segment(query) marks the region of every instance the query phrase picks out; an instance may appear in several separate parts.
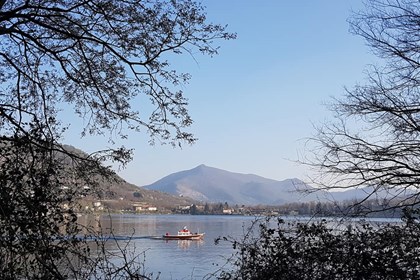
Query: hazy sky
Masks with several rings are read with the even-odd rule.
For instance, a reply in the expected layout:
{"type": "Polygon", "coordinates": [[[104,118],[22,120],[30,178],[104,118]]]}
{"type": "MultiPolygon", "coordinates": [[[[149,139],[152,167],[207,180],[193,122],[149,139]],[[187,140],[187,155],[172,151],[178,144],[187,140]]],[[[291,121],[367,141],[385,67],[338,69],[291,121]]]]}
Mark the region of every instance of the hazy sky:
{"type": "MultiPolygon", "coordinates": [[[[352,9],[357,10],[363,8],[360,0],[286,0],[257,1],[245,0],[203,0],[210,22],[229,24],[229,31],[237,32],[238,38],[233,41],[220,41],[220,54],[212,59],[197,54],[195,60],[187,55],[174,62],[173,67],[192,74],[192,81],[182,89],[190,102],[189,109],[194,122],[191,130],[199,140],[195,145],[176,149],[168,145],[148,146],[146,135],[132,135],[123,145],[135,148],[134,160],[119,174],[126,180],[139,186],[150,184],[171,173],[192,168],[202,164],[234,172],[255,174],[277,180],[296,177],[305,179],[306,169],[294,163],[299,154],[304,154],[304,139],[314,134],[313,124],[318,124],[330,118],[331,114],[323,104],[330,101],[332,96],[338,97],[343,94],[343,87],[363,82],[365,66],[375,60],[361,38],[349,34],[347,21],[352,9]]],[[[69,143],[89,152],[98,148],[94,141],[69,139],[69,143]]]]}

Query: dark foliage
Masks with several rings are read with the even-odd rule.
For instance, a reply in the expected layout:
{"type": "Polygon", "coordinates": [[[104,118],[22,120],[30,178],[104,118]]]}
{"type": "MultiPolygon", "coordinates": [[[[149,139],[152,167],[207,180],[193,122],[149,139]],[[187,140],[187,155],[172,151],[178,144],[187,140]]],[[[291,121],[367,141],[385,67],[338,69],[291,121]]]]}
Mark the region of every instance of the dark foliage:
{"type": "Polygon", "coordinates": [[[81,188],[63,189],[72,178],[63,172],[67,167],[54,156],[54,152],[44,148],[45,143],[39,143],[39,146],[33,146],[33,142],[20,138],[16,141],[0,147],[1,158],[0,163],[0,197],[1,201],[0,214],[0,274],[3,279],[15,279],[19,277],[32,278],[59,279],[76,276],[72,274],[77,271],[68,258],[76,258],[78,263],[87,264],[89,255],[83,242],[79,242],[77,235],[80,230],[77,226],[76,209],[68,207],[81,188]]]}
{"type": "Polygon", "coordinates": [[[305,222],[292,222],[281,219],[270,219],[255,222],[248,235],[242,240],[236,240],[232,238],[221,238],[231,243],[236,252],[230,262],[234,269],[225,271],[220,274],[219,279],[321,279],[418,279],[420,275],[420,226],[417,218],[407,213],[403,222],[399,224],[370,224],[366,222],[355,222],[349,221],[342,223],[332,220],[325,220],[305,222]]]}
{"type": "Polygon", "coordinates": [[[133,279],[150,279],[143,274],[144,269],[140,258],[141,253],[129,252],[118,244],[115,244],[119,250],[110,252],[106,249],[109,242],[116,242],[110,234],[104,235],[101,230],[97,230],[78,223],[77,213],[79,210],[77,200],[87,192],[83,187],[88,183],[93,187],[98,180],[84,180],[82,175],[102,174],[102,166],[94,167],[91,161],[82,161],[79,166],[82,170],[68,165],[69,158],[45,147],[49,142],[39,142],[35,147],[33,141],[21,137],[12,142],[0,146],[0,200],[0,279],[117,279],[134,275],[133,279]]]}

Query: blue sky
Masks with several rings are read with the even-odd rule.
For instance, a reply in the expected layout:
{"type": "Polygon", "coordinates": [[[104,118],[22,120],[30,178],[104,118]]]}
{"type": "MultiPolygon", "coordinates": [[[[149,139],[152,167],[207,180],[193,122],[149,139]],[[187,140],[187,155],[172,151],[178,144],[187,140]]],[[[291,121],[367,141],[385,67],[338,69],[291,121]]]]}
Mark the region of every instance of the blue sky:
{"type": "MultiPolygon", "coordinates": [[[[305,154],[304,139],[315,134],[313,126],[331,118],[331,114],[324,105],[334,97],[342,95],[344,86],[350,87],[358,82],[363,82],[365,66],[376,60],[361,39],[349,33],[347,20],[351,13],[351,9],[358,10],[363,8],[360,0],[301,0],[286,1],[280,0],[261,1],[235,0],[202,0],[203,5],[207,7],[208,21],[227,24],[229,30],[238,34],[237,40],[220,42],[220,55],[212,58],[196,55],[195,60],[187,55],[173,62],[175,68],[192,73],[192,81],[183,87],[184,93],[189,100],[189,109],[194,122],[191,130],[199,140],[195,145],[176,149],[168,145],[148,146],[146,135],[131,135],[124,145],[135,148],[134,159],[120,175],[129,182],[140,186],[150,184],[171,173],[192,168],[202,164],[234,172],[255,174],[277,180],[296,177],[304,179],[307,174],[305,167],[293,163],[301,154],[305,154]]],[[[88,152],[98,149],[94,140],[87,138],[80,140],[71,139],[72,144],[88,152]]]]}

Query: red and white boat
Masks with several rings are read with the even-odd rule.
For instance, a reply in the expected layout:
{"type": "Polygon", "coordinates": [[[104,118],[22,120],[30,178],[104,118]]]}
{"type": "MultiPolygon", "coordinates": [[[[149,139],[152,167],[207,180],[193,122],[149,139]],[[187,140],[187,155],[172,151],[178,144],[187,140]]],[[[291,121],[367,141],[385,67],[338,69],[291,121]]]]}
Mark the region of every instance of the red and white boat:
{"type": "Polygon", "coordinates": [[[188,230],[186,226],[181,230],[180,229],[176,235],[172,235],[168,233],[167,232],[164,236],[163,234],[163,239],[172,240],[200,240],[204,238],[205,233],[193,233],[188,230]]]}

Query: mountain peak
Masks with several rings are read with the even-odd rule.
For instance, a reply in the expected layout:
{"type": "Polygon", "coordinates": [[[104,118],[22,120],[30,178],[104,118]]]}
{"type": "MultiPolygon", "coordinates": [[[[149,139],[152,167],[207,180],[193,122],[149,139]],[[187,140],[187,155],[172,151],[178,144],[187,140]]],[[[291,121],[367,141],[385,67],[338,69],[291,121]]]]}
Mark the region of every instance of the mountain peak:
{"type": "Polygon", "coordinates": [[[296,201],[308,200],[308,197],[303,197],[301,193],[296,192],[296,180],[291,180],[277,181],[250,174],[235,173],[224,170],[211,167],[202,164],[194,168],[174,173],[169,175],[154,183],[144,187],[148,189],[157,190],[176,195],[188,196],[196,200],[212,202],[227,202],[231,204],[244,204],[248,205],[265,204],[279,204],[296,201]]]}

